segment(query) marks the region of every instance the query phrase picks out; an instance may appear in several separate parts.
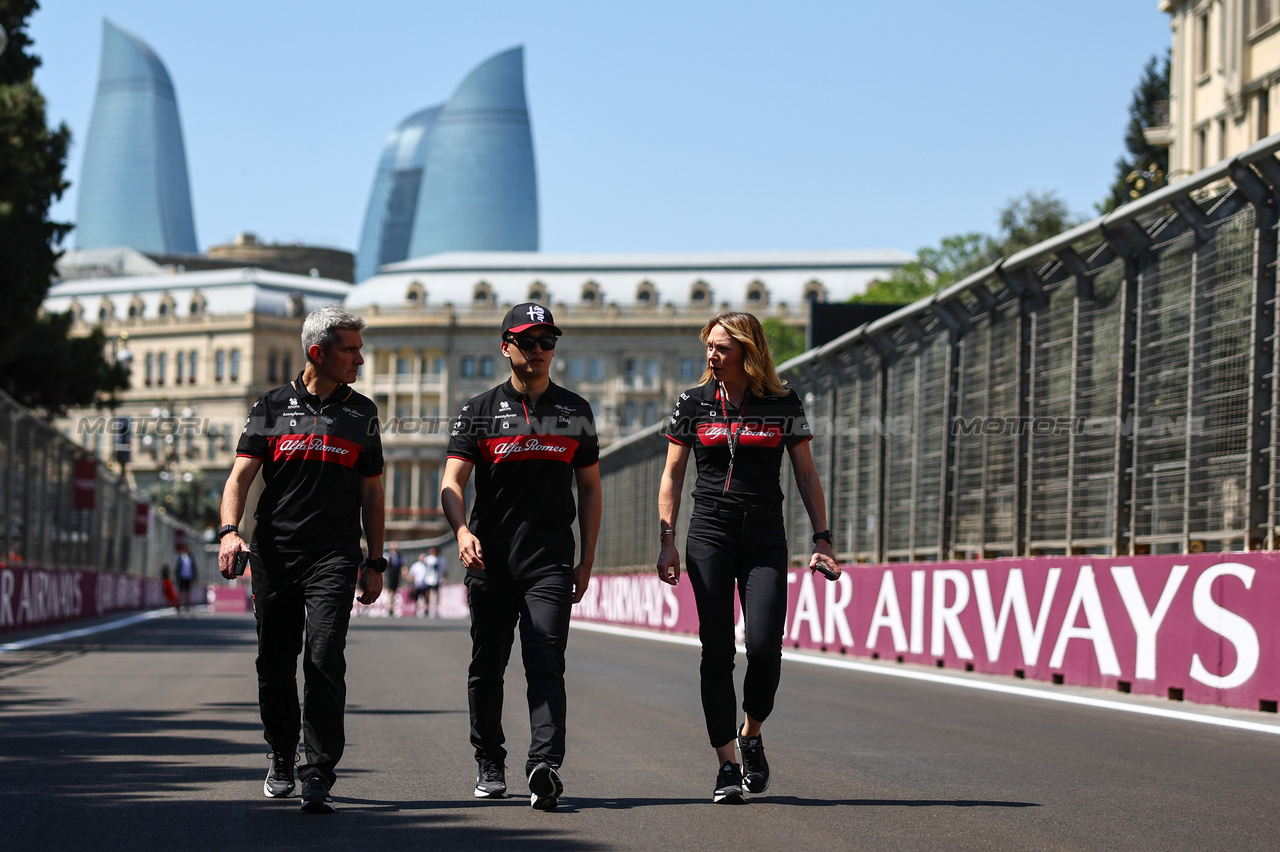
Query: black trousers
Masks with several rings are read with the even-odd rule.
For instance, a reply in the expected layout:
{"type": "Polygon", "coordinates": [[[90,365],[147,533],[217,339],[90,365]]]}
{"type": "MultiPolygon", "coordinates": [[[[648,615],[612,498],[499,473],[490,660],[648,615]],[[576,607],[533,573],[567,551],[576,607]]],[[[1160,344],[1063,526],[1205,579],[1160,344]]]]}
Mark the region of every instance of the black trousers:
{"type": "Polygon", "coordinates": [[[787,547],[781,508],[771,507],[745,510],[695,506],[686,544],[686,570],[695,596],[701,644],[701,695],[710,743],[715,749],[730,743],[739,733],[734,681],[735,627],[733,600],[735,582],[745,619],[746,668],[742,709],[761,722],[771,714],[780,677],[782,646],[787,604],[787,547]]]}
{"type": "Polygon", "coordinates": [[[346,690],[345,645],[361,553],[360,549],[286,554],[276,552],[260,553],[255,546],[252,562],[252,584],[258,641],[257,667],[260,711],[266,741],[276,753],[292,753],[299,741],[300,728],[305,748],[305,760],[299,767],[300,778],[318,776],[331,786],[336,778],[334,770],[345,748],[344,713],[346,690]],[[298,656],[306,647],[303,659],[304,695],[300,713],[296,674],[298,656]]]}
{"type": "Polygon", "coordinates": [[[471,617],[472,657],[468,672],[468,693],[471,727],[470,738],[477,760],[487,758],[503,764],[507,753],[502,723],[505,672],[518,623],[526,679],[531,735],[525,774],[543,760],[559,768],[565,755],[566,699],[564,675],[565,659],[572,603],[573,575],[566,568],[556,573],[527,580],[515,579],[495,580],[479,572],[468,572],[465,583],[471,617]]]}

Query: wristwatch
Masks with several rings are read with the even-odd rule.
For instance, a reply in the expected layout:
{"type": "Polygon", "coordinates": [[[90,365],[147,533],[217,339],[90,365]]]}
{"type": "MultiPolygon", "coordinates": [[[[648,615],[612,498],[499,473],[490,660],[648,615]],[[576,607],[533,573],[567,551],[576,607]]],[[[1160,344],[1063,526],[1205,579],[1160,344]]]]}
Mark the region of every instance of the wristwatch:
{"type": "Polygon", "coordinates": [[[384,573],[388,566],[388,560],[383,556],[378,558],[366,558],[364,562],[364,566],[380,574],[384,573]]]}
{"type": "Polygon", "coordinates": [[[219,540],[223,539],[227,534],[234,533],[238,533],[238,526],[234,524],[228,524],[219,528],[217,532],[217,536],[219,540]]]}
{"type": "Polygon", "coordinates": [[[825,541],[829,544],[833,544],[831,534],[829,530],[823,530],[825,531],[815,532],[812,537],[812,541],[815,545],[820,541],[825,541]]]}

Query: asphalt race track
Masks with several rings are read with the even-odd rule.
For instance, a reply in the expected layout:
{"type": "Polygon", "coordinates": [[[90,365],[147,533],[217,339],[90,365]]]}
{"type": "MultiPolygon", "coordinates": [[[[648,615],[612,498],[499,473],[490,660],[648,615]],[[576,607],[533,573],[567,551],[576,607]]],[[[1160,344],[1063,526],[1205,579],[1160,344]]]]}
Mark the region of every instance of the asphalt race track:
{"type": "MultiPolygon", "coordinates": [[[[764,729],[774,779],[770,791],[739,807],[710,804],[716,769],[699,708],[696,647],[574,628],[569,651],[569,752],[563,772],[566,790],[558,812],[532,812],[520,771],[528,730],[518,646],[512,656],[506,713],[512,798],[481,802],[470,795],[476,771],[467,737],[465,673],[469,652],[468,625],[461,621],[365,618],[354,621],[348,648],[348,746],[334,793],[340,811],[332,816],[303,816],[296,800],[267,800],[260,791],[268,763],[257,716],[252,617],[202,613],[151,619],[116,630],[0,653],[0,849],[18,852],[69,849],[223,850],[228,849],[732,849],[1262,849],[1280,845],[1276,785],[1280,728],[1274,716],[1044,685],[1029,688],[1122,702],[1133,707],[1188,711],[1207,720],[1242,720],[1268,727],[1248,730],[787,661],[776,712],[764,729]]],[[[944,673],[1000,686],[1015,682],[944,673]]]]}

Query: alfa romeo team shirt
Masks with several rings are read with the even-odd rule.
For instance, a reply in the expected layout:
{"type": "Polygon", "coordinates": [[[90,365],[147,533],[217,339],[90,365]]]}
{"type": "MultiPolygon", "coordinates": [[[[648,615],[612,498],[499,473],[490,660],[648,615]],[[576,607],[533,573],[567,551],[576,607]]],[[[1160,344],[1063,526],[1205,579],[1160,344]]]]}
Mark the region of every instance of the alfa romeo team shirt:
{"type": "Polygon", "coordinates": [[[474,464],[475,497],[468,527],[481,540],[486,576],[530,578],[572,568],[575,563],[575,542],[572,529],[577,510],[572,492],[575,470],[599,463],[599,445],[590,406],[582,397],[552,383],[534,405],[508,381],[464,403],[453,428],[446,455],[474,464]]]}
{"type": "Polygon", "coordinates": [[[668,425],[667,436],[670,441],[693,449],[699,475],[692,493],[695,501],[749,506],[780,505],[784,499],[780,484],[781,459],[785,451],[812,438],[799,396],[792,389],[782,396],[757,397],[748,393],[741,406],[733,406],[720,396],[718,382],[688,389],[678,397],[668,425]],[[732,472],[729,476],[733,440],[732,472]]]}
{"type": "Polygon", "coordinates": [[[262,394],[251,409],[237,447],[237,455],[261,459],[265,487],[255,513],[255,539],[292,552],[357,547],[361,536],[361,479],[382,474],[383,460],[376,406],[371,400],[342,383],[324,400],[307,392],[300,373],[293,382],[262,394]]]}

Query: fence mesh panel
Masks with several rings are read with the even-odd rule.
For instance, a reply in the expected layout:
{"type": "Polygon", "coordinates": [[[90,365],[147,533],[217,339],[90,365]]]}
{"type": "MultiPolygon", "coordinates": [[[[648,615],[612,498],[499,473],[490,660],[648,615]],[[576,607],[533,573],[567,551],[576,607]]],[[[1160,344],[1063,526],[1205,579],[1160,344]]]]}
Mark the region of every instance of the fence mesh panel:
{"type": "MultiPolygon", "coordinates": [[[[1215,551],[1250,546],[1249,513],[1252,497],[1270,498],[1270,544],[1280,528],[1280,346],[1266,366],[1253,363],[1260,336],[1276,337],[1275,304],[1258,307],[1258,276],[1275,273],[1260,264],[1258,219],[1243,196],[1231,189],[1211,198],[1196,197],[1200,215],[1183,205],[1096,229],[1067,251],[1059,242],[1036,259],[1036,268],[992,271],[947,302],[964,317],[959,324],[922,302],[909,320],[893,318],[807,357],[815,367],[791,365],[782,372],[804,400],[816,435],[810,447],[823,482],[839,555],[854,560],[974,558],[1031,553],[1112,553],[1118,544],[1135,552],[1177,552],[1194,545],[1215,551]],[[1270,480],[1250,495],[1250,441],[1253,392],[1271,397],[1270,480]],[[1271,384],[1252,388],[1255,375],[1271,384]]],[[[655,505],[665,443],[655,434],[605,452],[607,546],[599,548],[609,566],[648,564],[651,541],[627,531],[655,505]]],[[[789,472],[784,472],[793,559],[807,558],[809,521],[789,472]]],[[[33,462],[9,455],[4,483],[23,483],[33,462]]],[[[1278,237],[1272,227],[1262,236],[1273,247],[1278,237]]]]}

